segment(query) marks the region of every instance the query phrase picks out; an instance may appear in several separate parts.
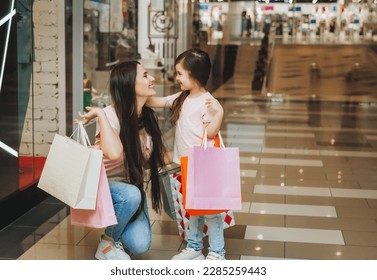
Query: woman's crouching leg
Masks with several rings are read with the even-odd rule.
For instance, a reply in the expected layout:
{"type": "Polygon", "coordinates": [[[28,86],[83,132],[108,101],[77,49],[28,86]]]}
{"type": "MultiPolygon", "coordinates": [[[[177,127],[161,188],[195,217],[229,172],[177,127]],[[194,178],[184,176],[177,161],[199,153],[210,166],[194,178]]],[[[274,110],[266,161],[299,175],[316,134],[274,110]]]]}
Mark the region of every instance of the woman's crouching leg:
{"type": "Polygon", "coordinates": [[[122,236],[122,242],[125,247],[133,254],[142,254],[148,251],[151,245],[152,236],[151,229],[150,221],[146,201],[145,201],[143,210],[136,219],[128,224],[122,236]]]}

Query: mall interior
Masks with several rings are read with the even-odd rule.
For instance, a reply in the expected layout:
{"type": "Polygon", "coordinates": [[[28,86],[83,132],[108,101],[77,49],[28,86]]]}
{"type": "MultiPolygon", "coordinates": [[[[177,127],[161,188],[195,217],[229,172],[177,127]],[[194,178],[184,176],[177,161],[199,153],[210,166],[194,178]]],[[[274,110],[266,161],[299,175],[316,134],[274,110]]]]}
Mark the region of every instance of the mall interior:
{"type": "MultiPolygon", "coordinates": [[[[193,47],[201,48],[210,54],[212,69],[207,88],[225,109],[221,130],[225,147],[239,147],[242,202],[242,210],[233,210],[233,223],[224,229],[226,260],[377,260],[377,0],[371,0],[150,0],[1,0],[0,6],[0,260],[93,260],[103,229],[71,225],[69,206],[37,187],[51,144],[56,134],[70,136],[76,127],[74,121],[86,105],[103,108],[111,103],[109,95],[109,75],[113,66],[122,61],[138,60],[155,79],[156,95],[165,96],[179,91],[175,78],[174,60],[182,52],[193,47]]],[[[180,235],[177,222],[164,212],[157,214],[149,207],[152,235],[151,247],[145,254],[130,256],[136,260],[169,260],[187,245],[180,235]]],[[[172,151],[174,140],[174,129],[169,120],[170,110],[156,109],[167,150],[172,151]]],[[[86,126],[92,141],[95,133],[95,121],[86,126]]],[[[204,237],[206,255],[209,238],[204,237]]]]}

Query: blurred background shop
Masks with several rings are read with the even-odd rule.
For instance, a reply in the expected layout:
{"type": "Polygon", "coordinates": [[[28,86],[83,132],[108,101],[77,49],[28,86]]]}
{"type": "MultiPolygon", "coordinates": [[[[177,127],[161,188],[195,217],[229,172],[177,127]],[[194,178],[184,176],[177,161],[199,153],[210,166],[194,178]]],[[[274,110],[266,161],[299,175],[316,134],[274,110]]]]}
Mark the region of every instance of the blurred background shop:
{"type": "MultiPolygon", "coordinates": [[[[56,133],[70,136],[74,130],[73,121],[86,105],[104,107],[110,104],[108,89],[110,69],[119,62],[127,60],[139,60],[156,79],[155,86],[158,95],[167,95],[177,91],[174,81],[174,60],[178,54],[191,47],[199,47],[209,52],[213,65],[212,75],[208,85],[210,91],[215,91],[236,75],[247,84],[247,95],[269,98],[270,94],[294,91],[303,87],[309,96],[317,96],[324,92],[314,87],[318,84],[318,77],[323,77],[322,86],[327,82],[335,87],[339,83],[339,88],[361,92],[366,96],[371,96],[375,86],[374,52],[377,41],[377,0],[280,0],[248,1],[226,0],[0,0],[0,231],[28,211],[48,198],[47,194],[36,188],[49,148],[56,133]],[[302,61],[284,68],[279,60],[272,60],[273,53],[285,57],[289,47],[297,48],[305,55],[302,61]],[[277,78],[289,68],[298,70],[293,76],[305,73],[305,78],[296,83],[290,81],[288,76],[277,78]],[[323,69],[331,59],[317,56],[322,52],[337,56],[336,48],[346,50],[344,56],[335,58],[336,62],[323,69]],[[369,80],[362,83],[361,76],[369,80]],[[276,79],[268,79],[273,74],[276,79]],[[356,86],[350,83],[359,82],[356,86]]],[[[64,210],[64,217],[70,214],[64,205],[51,202],[40,214],[41,223],[53,214],[64,210]]],[[[169,112],[165,110],[158,110],[160,121],[166,137],[171,137],[171,127],[167,119],[169,112]]],[[[36,226],[24,228],[26,235],[34,230],[36,226]]],[[[95,126],[93,122],[87,129],[93,134],[95,126]]]]}
{"type": "Polygon", "coordinates": [[[227,41],[240,39],[247,40],[260,39],[266,31],[270,31],[270,27],[274,24],[272,32],[279,36],[284,36],[286,40],[291,41],[293,35],[299,42],[309,40],[311,31],[317,35],[312,43],[318,43],[320,38],[327,43],[334,42],[356,42],[361,39],[372,40],[376,32],[377,17],[376,8],[376,2],[372,0],[367,1],[323,0],[285,0],[241,1],[235,0],[233,1],[199,1],[200,30],[208,34],[209,42],[216,43],[219,39],[227,41]]]}

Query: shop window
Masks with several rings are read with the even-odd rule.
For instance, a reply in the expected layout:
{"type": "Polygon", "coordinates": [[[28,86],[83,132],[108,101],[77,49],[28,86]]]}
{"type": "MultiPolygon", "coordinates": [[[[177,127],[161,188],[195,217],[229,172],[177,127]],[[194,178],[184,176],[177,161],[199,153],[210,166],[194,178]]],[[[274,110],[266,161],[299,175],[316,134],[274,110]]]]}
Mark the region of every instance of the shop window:
{"type": "Polygon", "coordinates": [[[33,12],[33,0],[11,0],[0,2],[0,71],[1,75],[0,84],[0,194],[0,200],[25,189],[31,186],[37,182],[40,176],[45,160],[45,156],[36,156],[34,144],[34,140],[36,136],[34,133],[34,121],[35,117],[33,75],[34,47],[33,12]]]}
{"type": "Polygon", "coordinates": [[[103,107],[109,104],[108,83],[110,70],[116,64],[122,61],[139,59],[137,52],[137,1],[131,0],[103,0],[93,1],[85,0],[84,3],[84,98],[84,106],[90,104],[94,106],[103,107]]]}

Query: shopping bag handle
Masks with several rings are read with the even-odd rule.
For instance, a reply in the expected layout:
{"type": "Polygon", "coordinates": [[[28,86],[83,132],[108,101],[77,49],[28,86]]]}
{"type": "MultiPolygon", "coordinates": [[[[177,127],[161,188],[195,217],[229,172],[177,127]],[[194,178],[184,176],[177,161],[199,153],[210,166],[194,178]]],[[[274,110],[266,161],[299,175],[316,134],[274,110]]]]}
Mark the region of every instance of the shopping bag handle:
{"type": "MultiPolygon", "coordinates": [[[[205,150],[207,147],[207,140],[208,136],[207,127],[209,126],[206,126],[204,132],[203,138],[202,141],[201,145],[205,150]]],[[[222,139],[220,131],[218,131],[217,136],[219,138],[220,142],[220,147],[224,148],[225,150],[225,146],[222,139]]]]}
{"type": "Polygon", "coordinates": [[[82,122],[78,122],[77,124],[78,124],[76,128],[73,132],[70,138],[73,138],[74,134],[77,133],[77,136],[76,141],[81,144],[87,147],[91,145],[88,135],[84,126],[82,122]]]}

